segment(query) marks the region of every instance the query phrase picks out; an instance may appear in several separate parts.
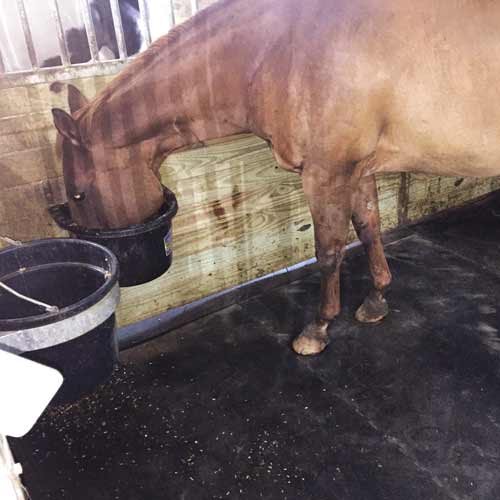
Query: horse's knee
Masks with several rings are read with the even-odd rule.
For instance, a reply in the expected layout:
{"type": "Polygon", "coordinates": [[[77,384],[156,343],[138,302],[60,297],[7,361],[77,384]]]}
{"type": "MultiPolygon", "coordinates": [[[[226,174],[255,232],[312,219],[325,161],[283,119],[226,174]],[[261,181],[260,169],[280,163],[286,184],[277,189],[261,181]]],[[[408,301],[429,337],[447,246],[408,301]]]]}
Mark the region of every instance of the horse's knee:
{"type": "Polygon", "coordinates": [[[316,253],[318,264],[321,272],[327,274],[331,274],[336,272],[344,256],[345,250],[345,245],[339,245],[325,250],[318,250],[316,253]]]}

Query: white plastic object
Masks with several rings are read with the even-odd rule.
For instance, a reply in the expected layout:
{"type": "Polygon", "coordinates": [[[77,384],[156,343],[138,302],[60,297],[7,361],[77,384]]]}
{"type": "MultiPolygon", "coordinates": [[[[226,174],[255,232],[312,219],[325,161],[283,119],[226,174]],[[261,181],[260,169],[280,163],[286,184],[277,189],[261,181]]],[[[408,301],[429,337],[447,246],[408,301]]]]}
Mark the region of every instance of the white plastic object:
{"type": "Polygon", "coordinates": [[[27,498],[24,494],[23,487],[19,476],[22,474],[22,469],[21,465],[15,462],[10,451],[6,438],[0,434],[0,498],[3,500],[24,500],[27,498]]]}
{"type": "Polygon", "coordinates": [[[0,349],[0,434],[15,437],[21,437],[29,432],[62,384],[64,377],[56,370],[7,352],[0,349]]]}

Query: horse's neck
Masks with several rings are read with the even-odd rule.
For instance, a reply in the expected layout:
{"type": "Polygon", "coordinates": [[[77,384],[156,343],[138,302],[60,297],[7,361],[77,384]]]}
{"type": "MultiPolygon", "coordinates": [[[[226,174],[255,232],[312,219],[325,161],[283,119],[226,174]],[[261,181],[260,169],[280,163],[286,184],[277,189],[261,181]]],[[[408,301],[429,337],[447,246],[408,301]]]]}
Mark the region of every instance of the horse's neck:
{"type": "Polygon", "coordinates": [[[279,35],[279,28],[275,24],[276,14],[273,10],[273,0],[228,0],[209,9],[157,42],[131,64],[97,100],[87,117],[87,125],[90,133],[104,134],[114,146],[121,147],[153,139],[160,144],[162,150],[167,151],[210,139],[223,137],[248,130],[248,104],[247,100],[250,81],[265,53],[268,46],[272,45],[279,35]]]}

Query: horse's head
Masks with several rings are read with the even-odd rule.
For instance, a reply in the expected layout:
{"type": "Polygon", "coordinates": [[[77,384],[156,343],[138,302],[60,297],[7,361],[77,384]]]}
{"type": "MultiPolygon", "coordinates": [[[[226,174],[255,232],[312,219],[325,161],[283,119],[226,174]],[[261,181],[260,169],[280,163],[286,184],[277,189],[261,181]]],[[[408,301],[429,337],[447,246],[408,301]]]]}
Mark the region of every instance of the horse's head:
{"type": "Polygon", "coordinates": [[[88,130],[84,116],[88,103],[81,93],[73,86],[68,86],[68,95],[71,114],[57,108],[52,110],[55,125],[60,135],[62,146],[62,159],[64,179],[70,212],[73,220],[81,226],[89,228],[118,228],[142,222],[158,210],[163,202],[162,186],[154,167],[156,145],[150,141],[124,146],[113,145],[112,136],[113,131],[120,124],[108,123],[97,123],[94,130],[88,130]]]}

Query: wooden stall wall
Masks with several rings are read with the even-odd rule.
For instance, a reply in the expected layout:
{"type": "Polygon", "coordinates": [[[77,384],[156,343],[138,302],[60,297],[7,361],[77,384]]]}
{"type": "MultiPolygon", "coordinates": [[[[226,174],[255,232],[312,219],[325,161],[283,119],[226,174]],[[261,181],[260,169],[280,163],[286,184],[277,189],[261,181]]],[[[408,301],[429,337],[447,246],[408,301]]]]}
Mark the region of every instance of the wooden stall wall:
{"type": "MultiPolygon", "coordinates": [[[[314,257],[313,231],[310,217],[300,186],[300,177],[278,169],[266,143],[253,136],[241,136],[229,141],[214,143],[205,148],[188,151],[170,157],[161,170],[163,182],[177,194],[180,210],[174,221],[174,265],[165,276],[147,285],[124,289],[119,314],[120,325],[130,324],[314,257]]],[[[13,86],[0,82],[0,236],[18,240],[64,236],[48,215],[46,207],[64,200],[65,195],[61,175],[60,154],[55,146],[56,136],[50,111],[52,107],[67,107],[67,94],[63,86],[57,94],[50,90],[50,83],[13,86]]],[[[383,230],[389,229],[451,206],[459,205],[500,187],[498,179],[458,179],[394,174],[378,178],[383,230]]],[[[72,81],[90,98],[113,77],[93,76],[72,81]]]]}

